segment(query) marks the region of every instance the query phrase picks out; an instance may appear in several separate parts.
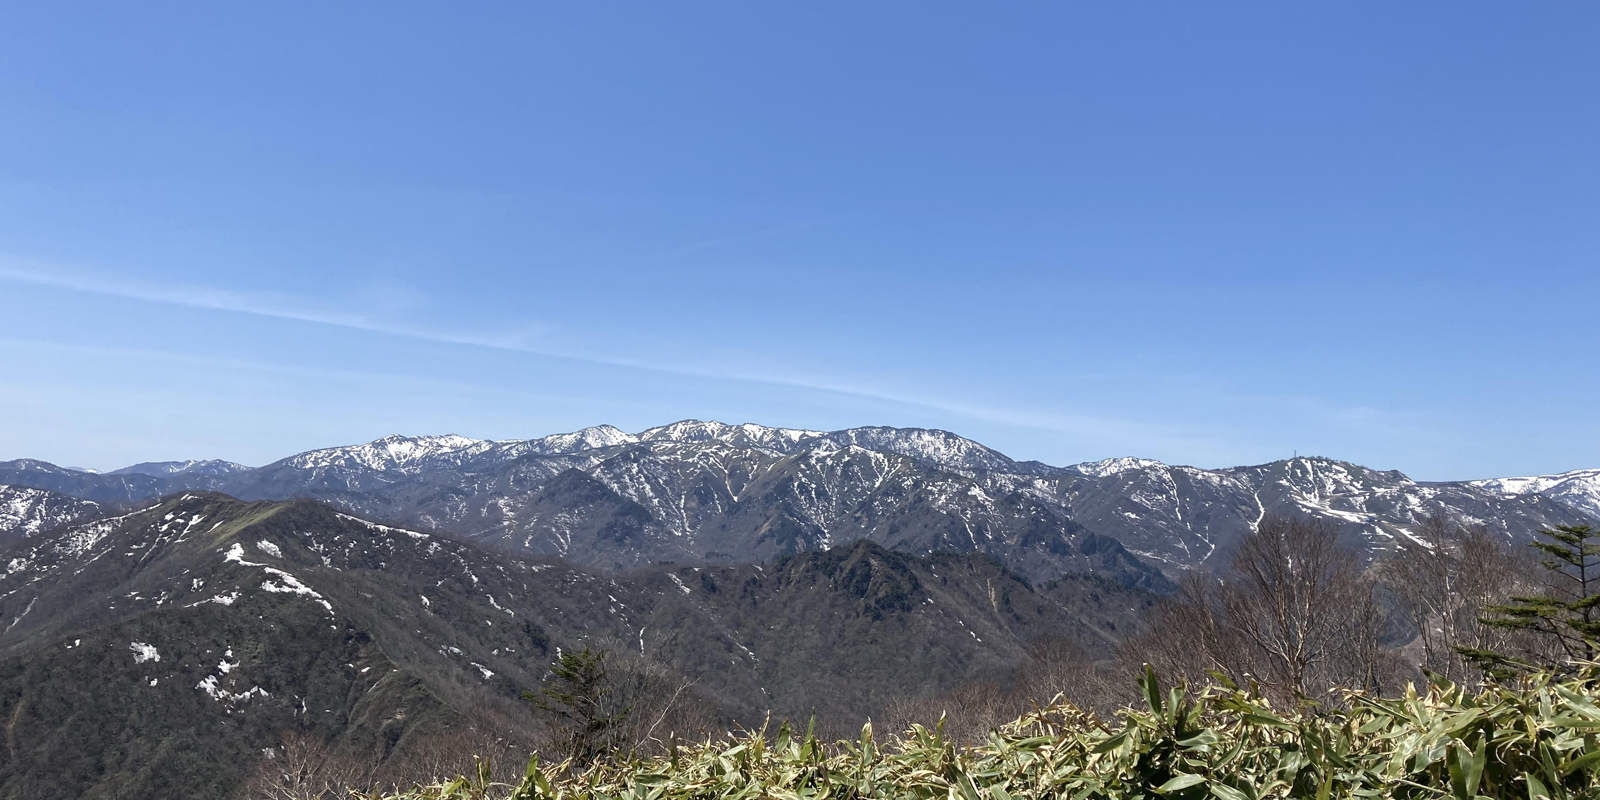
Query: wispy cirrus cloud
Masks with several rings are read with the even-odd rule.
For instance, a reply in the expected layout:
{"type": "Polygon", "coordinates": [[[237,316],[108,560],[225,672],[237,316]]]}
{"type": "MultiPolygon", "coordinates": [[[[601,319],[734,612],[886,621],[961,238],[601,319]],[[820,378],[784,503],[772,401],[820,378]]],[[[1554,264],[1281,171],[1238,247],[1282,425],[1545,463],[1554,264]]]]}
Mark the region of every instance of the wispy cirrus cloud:
{"type": "Polygon", "coordinates": [[[836,394],[916,407],[1003,424],[1067,431],[1091,426],[1099,430],[1129,423],[1102,419],[1028,413],[868,387],[825,377],[797,377],[750,370],[720,371],[563,351],[538,345],[526,327],[506,334],[454,331],[397,322],[384,316],[351,311],[285,293],[237,290],[207,286],[168,284],[157,286],[108,275],[40,268],[13,262],[0,262],[0,281],[91,294],[104,297],[331,326],[429,342],[485,348],[677,376],[756,383],[836,394]]]}
{"type": "Polygon", "coordinates": [[[0,261],[0,281],[85,293],[106,297],[320,324],[429,341],[506,349],[522,349],[520,338],[432,330],[394,323],[381,317],[332,307],[289,294],[258,291],[240,291],[223,288],[185,284],[152,285],[102,274],[77,273],[26,267],[0,261]]]}
{"type": "Polygon", "coordinates": [[[429,327],[396,319],[396,315],[354,311],[316,300],[280,292],[246,291],[210,286],[169,284],[155,285],[117,276],[0,260],[0,281],[126,300],[322,325],[420,341],[489,349],[668,376],[735,382],[853,398],[879,406],[897,406],[947,417],[1099,441],[1121,441],[1151,451],[1201,452],[1217,447],[1219,443],[1164,425],[1099,415],[993,405],[881,386],[825,375],[778,372],[782,365],[715,369],[569,351],[541,344],[537,323],[504,333],[467,332],[429,327]]]}

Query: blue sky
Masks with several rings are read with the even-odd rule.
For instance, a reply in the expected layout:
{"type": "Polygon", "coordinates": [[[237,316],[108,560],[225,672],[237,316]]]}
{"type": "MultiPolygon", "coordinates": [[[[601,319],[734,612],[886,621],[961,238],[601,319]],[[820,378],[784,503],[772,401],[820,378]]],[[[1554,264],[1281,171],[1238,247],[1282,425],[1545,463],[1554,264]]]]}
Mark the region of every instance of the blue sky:
{"type": "Polygon", "coordinates": [[[520,439],[604,422],[635,430],[687,417],[819,428],[880,424],[947,428],[1020,457],[1062,464],[1122,454],[1217,467],[1315,452],[1436,480],[1600,467],[1597,299],[1600,291],[1600,7],[1590,3],[564,3],[116,4],[63,2],[0,7],[0,459],[26,456],[104,469],[141,460],[218,457],[250,463],[396,432],[520,439]]]}

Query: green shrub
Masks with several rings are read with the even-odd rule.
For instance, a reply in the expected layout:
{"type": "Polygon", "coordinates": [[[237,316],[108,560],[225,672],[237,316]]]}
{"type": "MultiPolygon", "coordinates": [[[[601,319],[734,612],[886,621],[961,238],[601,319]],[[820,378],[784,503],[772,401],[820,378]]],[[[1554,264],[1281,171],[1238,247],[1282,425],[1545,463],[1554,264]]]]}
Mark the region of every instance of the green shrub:
{"type": "Polygon", "coordinates": [[[918,726],[880,748],[869,723],[857,741],[826,744],[783,725],[771,739],[760,732],[723,742],[673,748],[669,756],[623,764],[599,764],[584,772],[534,761],[520,786],[495,786],[480,776],[416,789],[389,800],[504,798],[519,800],[800,800],[891,798],[920,800],[1022,800],[1026,798],[1178,800],[1261,800],[1268,797],[1329,798],[1600,798],[1600,708],[1595,704],[1600,668],[1585,663],[1574,676],[1558,680],[1546,674],[1472,695],[1442,679],[1392,700],[1351,693],[1342,711],[1304,702],[1296,709],[1277,709],[1251,690],[1224,683],[1193,694],[1180,687],[1163,691],[1151,671],[1140,680],[1147,709],[1125,711],[1111,723],[1065,703],[1037,710],[995,731],[983,745],[959,749],[944,738],[941,724],[933,729],[918,726]]]}

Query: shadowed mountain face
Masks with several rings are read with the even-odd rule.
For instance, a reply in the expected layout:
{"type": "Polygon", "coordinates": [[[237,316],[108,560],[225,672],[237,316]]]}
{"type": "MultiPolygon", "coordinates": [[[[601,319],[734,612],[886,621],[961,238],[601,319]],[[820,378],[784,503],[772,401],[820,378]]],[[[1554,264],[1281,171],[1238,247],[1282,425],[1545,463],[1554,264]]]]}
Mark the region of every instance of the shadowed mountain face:
{"type": "MultiPolygon", "coordinates": [[[[1039,635],[1065,636],[1104,656],[1121,632],[1135,630],[1153,596],[1092,577],[1037,590],[991,559],[976,554],[915,557],[866,542],[795,555],[767,565],[656,566],[624,572],[594,572],[542,558],[509,556],[443,537],[369,522],[315,502],[244,502],[216,494],[186,493],[141,510],[22,536],[0,555],[9,566],[0,583],[0,718],[8,720],[0,764],[0,797],[226,797],[285,731],[301,731],[380,757],[402,757],[419,738],[457,723],[475,703],[515,707],[517,692],[538,684],[557,648],[587,645],[639,653],[693,682],[697,699],[729,722],[757,725],[769,714],[859,723],[896,697],[931,694],[980,678],[1004,679],[1039,635]]],[[[580,472],[555,485],[586,503],[604,495],[580,472]]]]}
{"type": "Polygon", "coordinates": [[[372,518],[449,533],[510,553],[557,556],[582,564],[621,569],[664,561],[699,564],[759,561],[865,539],[905,553],[978,552],[994,556],[1032,581],[1085,573],[1158,590],[1184,569],[1224,567],[1236,543],[1266,512],[1325,517],[1338,521],[1350,543],[1375,556],[1436,512],[1488,527],[1513,540],[1527,539],[1538,527],[1592,521],[1600,511],[1600,483],[1589,472],[1539,478],[1431,484],[1326,458],[1300,458],[1252,467],[1207,470],[1126,458],[1061,467],[1013,460],[989,448],[943,431],[879,427],[823,432],[688,421],[632,434],[607,426],[533,440],[496,442],[456,436],[387,437],[368,444],[306,452],[257,469],[189,468],[158,476],[126,471],[97,476],[27,461],[0,463],[0,482],[43,488],[103,503],[126,503],[185,489],[214,490],[249,499],[316,498],[372,518]]]}

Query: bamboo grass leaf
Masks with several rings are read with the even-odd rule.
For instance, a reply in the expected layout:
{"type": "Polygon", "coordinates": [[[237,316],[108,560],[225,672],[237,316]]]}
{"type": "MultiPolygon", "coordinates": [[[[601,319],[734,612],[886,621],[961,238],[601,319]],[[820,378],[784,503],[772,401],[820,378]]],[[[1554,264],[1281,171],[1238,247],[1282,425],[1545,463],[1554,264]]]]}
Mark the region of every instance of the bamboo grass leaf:
{"type": "Polygon", "coordinates": [[[1205,776],[1194,774],[1180,774],[1157,787],[1155,791],[1160,794],[1167,794],[1180,791],[1199,784],[1206,783],[1205,776]]]}

